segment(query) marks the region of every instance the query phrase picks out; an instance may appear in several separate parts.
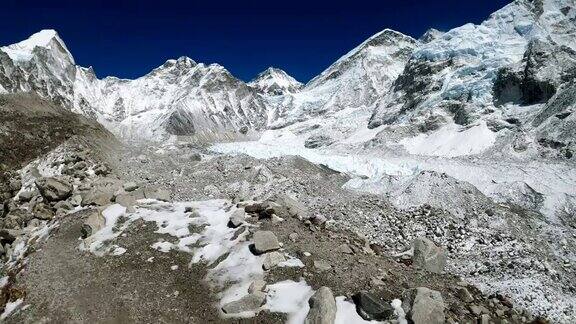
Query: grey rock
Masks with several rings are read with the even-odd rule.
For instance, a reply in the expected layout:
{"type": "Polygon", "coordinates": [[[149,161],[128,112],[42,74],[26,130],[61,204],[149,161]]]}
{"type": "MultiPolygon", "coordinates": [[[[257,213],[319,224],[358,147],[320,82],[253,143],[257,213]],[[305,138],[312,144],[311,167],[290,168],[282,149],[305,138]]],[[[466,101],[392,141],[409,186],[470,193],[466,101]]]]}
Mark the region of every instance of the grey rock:
{"type": "Polygon", "coordinates": [[[445,322],[444,308],[445,308],[443,299],[440,292],[429,289],[425,287],[418,287],[420,288],[410,289],[403,292],[402,305],[408,319],[412,321],[416,324],[441,324],[445,322]]]}
{"type": "Polygon", "coordinates": [[[260,213],[264,211],[264,207],[262,203],[260,202],[253,202],[251,203],[246,203],[244,206],[244,208],[245,212],[250,213],[260,213]]]}
{"type": "Polygon", "coordinates": [[[457,294],[458,298],[464,302],[472,302],[474,299],[470,292],[464,287],[459,287],[457,290],[457,294]]]}
{"type": "Polygon", "coordinates": [[[274,252],[267,253],[264,258],[262,268],[267,271],[270,270],[275,267],[280,263],[286,261],[284,255],[276,251],[272,251],[274,252]]]}
{"type": "Polygon", "coordinates": [[[86,192],[82,193],[82,200],[81,205],[84,206],[96,205],[97,206],[103,206],[107,205],[112,201],[113,195],[113,189],[105,187],[96,187],[86,192]]]}
{"type": "Polygon", "coordinates": [[[36,203],[32,209],[34,216],[35,217],[42,220],[50,220],[54,218],[54,211],[47,205],[43,203],[36,203]]]}
{"type": "Polygon", "coordinates": [[[20,229],[22,226],[23,225],[21,220],[19,217],[7,215],[3,220],[3,227],[7,229],[20,229]]]}
{"type": "Polygon", "coordinates": [[[139,185],[137,183],[133,182],[127,182],[123,184],[123,189],[128,192],[131,192],[139,188],[139,185]]]}
{"type": "Polygon", "coordinates": [[[93,170],[96,175],[104,176],[110,174],[111,171],[109,167],[103,164],[101,164],[96,166],[95,166],[93,170]]]}
{"type": "Polygon", "coordinates": [[[422,238],[417,238],[414,242],[414,246],[413,265],[416,267],[421,268],[434,273],[441,273],[446,265],[446,256],[445,252],[442,248],[438,247],[431,241],[424,237],[420,237],[422,238]]]}
{"type": "Polygon", "coordinates": [[[285,207],[273,201],[264,201],[261,205],[262,210],[260,212],[260,216],[263,217],[270,217],[273,215],[284,215],[285,213],[285,207]]]}
{"type": "Polygon", "coordinates": [[[338,249],[339,251],[346,254],[354,254],[354,252],[350,246],[348,244],[344,243],[338,247],[338,249]]]}
{"type": "Polygon", "coordinates": [[[12,178],[9,182],[9,187],[12,192],[18,192],[22,187],[22,183],[21,179],[16,178],[12,178]]]}
{"type": "Polygon", "coordinates": [[[57,214],[64,214],[73,209],[74,208],[70,202],[68,201],[59,201],[54,205],[54,209],[55,209],[57,214]]]}
{"type": "Polygon", "coordinates": [[[309,215],[308,210],[305,205],[288,195],[284,194],[276,201],[285,207],[287,211],[289,216],[297,218],[301,220],[308,219],[309,215]]]}
{"type": "Polygon", "coordinates": [[[82,201],[82,196],[80,195],[73,195],[69,200],[72,206],[80,206],[82,201]]]}
{"type": "Polygon", "coordinates": [[[370,321],[375,320],[380,321],[392,319],[394,316],[394,308],[388,303],[380,301],[378,298],[369,293],[364,291],[361,291],[353,296],[353,300],[356,306],[357,313],[364,319],[370,321]]]}
{"type": "Polygon", "coordinates": [[[476,305],[472,305],[471,307],[470,305],[470,310],[474,315],[478,316],[482,314],[487,314],[491,312],[485,307],[480,305],[481,306],[476,305]]]}
{"type": "Polygon", "coordinates": [[[78,170],[85,170],[87,167],[87,163],[83,161],[80,161],[78,162],[73,165],[73,169],[78,170]]]}
{"type": "Polygon", "coordinates": [[[3,228],[5,229],[0,229],[0,239],[3,241],[10,243],[14,242],[17,238],[24,234],[23,230],[17,229],[9,229],[3,228]]]}
{"type": "Polygon", "coordinates": [[[39,227],[43,224],[42,223],[41,220],[37,219],[33,219],[29,221],[27,226],[32,228],[39,227]]]}
{"type": "Polygon", "coordinates": [[[136,204],[136,198],[130,193],[121,193],[115,196],[115,202],[125,207],[126,207],[128,212],[134,212],[134,207],[136,204]]]}
{"type": "Polygon", "coordinates": [[[245,220],[245,213],[244,209],[240,208],[240,209],[235,210],[232,214],[228,223],[228,227],[232,228],[236,228],[243,224],[245,220]]]}
{"type": "Polygon", "coordinates": [[[235,314],[252,311],[257,311],[264,303],[266,299],[266,295],[261,292],[257,292],[252,294],[249,294],[236,301],[231,302],[227,304],[222,307],[222,311],[226,314],[235,314]]]}
{"type": "Polygon", "coordinates": [[[483,324],[490,324],[491,320],[490,322],[491,318],[490,315],[486,314],[482,314],[484,315],[481,315],[480,319],[480,323],[483,324]]]}
{"type": "Polygon", "coordinates": [[[333,139],[327,136],[323,135],[313,135],[311,136],[305,140],[304,146],[311,149],[313,148],[317,148],[325,146],[328,146],[334,143],[333,139]]]}
{"type": "Polygon", "coordinates": [[[47,178],[40,178],[35,181],[35,183],[42,196],[48,201],[57,201],[64,200],[71,196],[73,189],[72,185],[68,181],[61,177],[49,177],[47,178]]]}
{"type": "Polygon", "coordinates": [[[266,283],[265,281],[261,279],[257,279],[251,283],[248,289],[249,294],[253,294],[254,293],[263,291],[266,285],[266,283]]]}
{"type": "Polygon", "coordinates": [[[27,190],[20,192],[20,194],[18,196],[18,200],[21,202],[29,202],[32,198],[38,194],[40,194],[35,190],[27,190]]]}
{"type": "Polygon", "coordinates": [[[25,209],[12,209],[7,215],[4,220],[4,227],[10,229],[14,229],[23,228],[29,221],[33,219],[33,215],[25,209]]]}
{"type": "Polygon", "coordinates": [[[322,260],[314,260],[313,264],[315,269],[320,272],[327,271],[332,269],[332,267],[328,261],[322,260]]]}
{"type": "Polygon", "coordinates": [[[310,298],[308,302],[310,307],[308,314],[305,320],[305,324],[333,324],[335,320],[337,308],[336,307],[336,303],[332,291],[327,287],[323,286],[316,291],[310,298]]]}
{"type": "Polygon", "coordinates": [[[148,199],[154,199],[162,201],[170,201],[170,198],[171,194],[168,190],[151,186],[147,186],[144,190],[144,197],[148,199]]]}
{"type": "Polygon", "coordinates": [[[279,249],[280,247],[278,240],[274,233],[270,231],[259,231],[254,234],[253,238],[254,246],[254,252],[257,254],[261,254],[279,249]]]}
{"type": "Polygon", "coordinates": [[[104,227],[106,222],[105,218],[99,210],[93,209],[86,219],[82,226],[81,231],[82,238],[86,238],[92,235],[104,227]]]}

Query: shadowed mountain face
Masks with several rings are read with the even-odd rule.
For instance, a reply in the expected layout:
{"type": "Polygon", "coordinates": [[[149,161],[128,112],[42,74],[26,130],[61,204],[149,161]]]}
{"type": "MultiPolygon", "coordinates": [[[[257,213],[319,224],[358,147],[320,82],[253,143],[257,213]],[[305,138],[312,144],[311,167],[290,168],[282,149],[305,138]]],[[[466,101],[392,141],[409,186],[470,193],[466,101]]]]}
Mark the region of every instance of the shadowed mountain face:
{"type": "Polygon", "coordinates": [[[13,95],[0,95],[0,166],[4,169],[11,169],[19,167],[27,163],[31,160],[50,151],[67,140],[74,137],[81,138],[87,138],[96,143],[100,137],[108,141],[113,140],[113,135],[97,122],[83,116],[71,112],[58,104],[39,97],[33,94],[15,94],[13,95]]]}

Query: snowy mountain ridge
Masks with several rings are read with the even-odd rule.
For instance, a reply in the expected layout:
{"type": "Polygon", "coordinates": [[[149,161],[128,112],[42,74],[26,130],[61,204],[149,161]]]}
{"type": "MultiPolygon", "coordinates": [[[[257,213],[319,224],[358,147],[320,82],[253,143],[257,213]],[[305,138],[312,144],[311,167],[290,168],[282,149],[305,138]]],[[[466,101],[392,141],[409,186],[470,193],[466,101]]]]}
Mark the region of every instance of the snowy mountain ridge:
{"type": "Polygon", "coordinates": [[[271,67],[260,73],[254,80],[253,80],[248,83],[248,85],[267,95],[282,95],[288,93],[294,93],[299,91],[304,85],[289,75],[284,70],[271,67]]]}
{"type": "MultiPolygon", "coordinates": [[[[188,58],[169,60],[143,77],[133,80],[110,77],[98,79],[92,69],[78,66],[64,43],[54,30],[44,30],[19,43],[0,48],[0,92],[20,92],[33,91],[63,104],[74,111],[97,119],[115,132],[129,139],[162,140],[172,136],[192,136],[204,141],[239,139],[266,129],[275,129],[321,116],[336,116],[343,111],[357,111],[358,119],[354,124],[363,123],[370,128],[385,128],[380,137],[386,136],[391,129],[404,128],[389,139],[397,142],[408,136],[415,136],[455,124],[464,127],[488,127],[492,132],[507,131],[520,125],[505,120],[516,120],[529,131],[538,125],[540,134],[547,134],[542,143],[553,146],[561,145],[562,155],[571,152],[570,131],[551,132],[549,126],[567,130],[575,117],[569,115],[560,121],[544,119],[562,112],[567,107],[545,107],[546,102],[559,102],[552,96],[561,94],[572,72],[576,34],[574,0],[517,0],[496,12],[480,25],[469,24],[444,32],[431,29],[418,40],[388,28],[372,36],[350,51],[304,86],[282,70],[269,68],[247,84],[236,78],[220,65],[197,63],[188,58]],[[533,103],[540,105],[527,112],[516,107],[533,103]],[[536,98],[525,100],[528,92],[535,93],[536,98]],[[531,126],[536,113],[539,117],[537,125],[531,126]],[[522,69],[531,73],[519,74],[522,69]],[[555,72],[545,73],[551,67],[555,72]]],[[[514,132],[514,141],[531,141],[514,132]]]]}

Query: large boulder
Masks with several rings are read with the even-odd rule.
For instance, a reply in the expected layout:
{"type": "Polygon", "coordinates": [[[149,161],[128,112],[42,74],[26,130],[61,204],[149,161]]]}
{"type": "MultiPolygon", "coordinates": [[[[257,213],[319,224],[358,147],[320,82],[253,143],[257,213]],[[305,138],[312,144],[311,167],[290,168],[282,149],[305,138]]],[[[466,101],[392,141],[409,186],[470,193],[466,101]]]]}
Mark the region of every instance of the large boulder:
{"type": "Polygon", "coordinates": [[[256,311],[261,307],[264,302],[266,298],[265,294],[261,292],[255,292],[255,293],[247,295],[238,300],[231,302],[227,304],[222,307],[222,311],[226,314],[236,314],[245,312],[256,311]]]}
{"type": "Polygon", "coordinates": [[[82,203],[81,201],[82,206],[91,206],[89,205],[104,206],[109,204],[112,200],[114,193],[111,188],[100,187],[96,187],[82,193],[82,203]]]}
{"type": "MultiPolygon", "coordinates": [[[[280,196],[277,200],[278,203],[284,206],[289,216],[297,218],[301,220],[308,219],[309,217],[309,213],[307,207],[303,204],[294,198],[286,194],[280,196]]],[[[284,216],[283,214],[278,216],[284,216]]]]}
{"type": "Polygon", "coordinates": [[[253,238],[254,246],[254,252],[257,254],[261,254],[276,250],[278,250],[280,247],[278,240],[274,233],[270,231],[259,231],[254,234],[253,238]]]}
{"type": "Polygon", "coordinates": [[[358,314],[363,318],[368,321],[376,320],[381,321],[392,319],[394,316],[394,309],[389,303],[383,302],[371,294],[365,291],[361,291],[353,296],[353,300],[356,305],[356,309],[358,314]]]}
{"type": "Polygon", "coordinates": [[[246,217],[244,209],[240,208],[236,210],[235,210],[230,217],[229,221],[227,225],[228,227],[232,228],[236,228],[240,226],[244,223],[246,217]]]}
{"type": "Polygon", "coordinates": [[[412,289],[410,289],[403,292],[402,308],[403,308],[406,314],[406,318],[410,320],[415,324],[443,324],[445,321],[444,308],[445,308],[443,299],[440,292],[423,287],[412,289]]]}
{"type": "Polygon", "coordinates": [[[3,224],[4,228],[9,229],[17,229],[25,227],[28,222],[33,218],[32,214],[27,211],[23,209],[12,209],[6,216],[3,221],[4,225],[3,224]]]}
{"type": "Polygon", "coordinates": [[[145,198],[150,199],[154,199],[162,201],[170,201],[171,192],[167,190],[153,186],[149,186],[144,189],[144,194],[145,198]]]}
{"type": "Polygon", "coordinates": [[[275,251],[266,254],[264,258],[262,268],[267,271],[270,270],[275,267],[280,263],[286,261],[286,260],[283,254],[279,252],[275,251]]]}
{"type": "Polygon", "coordinates": [[[417,238],[414,242],[414,252],[412,261],[414,266],[435,273],[441,273],[446,265],[446,256],[445,252],[441,247],[437,247],[434,243],[425,237],[420,237],[422,238],[417,238]]]}
{"type": "Polygon", "coordinates": [[[336,307],[336,303],[332,292],[329,288],[324,286],[318,289],[310,298],[308,302],[310,307],[308,314],[305,320],[305,324],[333,324],[335,320],[337,308],[336,307]]]}
{"type": "Polygon", "coordinates": [[[31,209],[33,213],[35,218],[43,220],[50,220],[54,218],[54,212],[51,207],[44,203],[40,202],[33,205],[35,206],[31,209]]]}
{"type": "Polygon", "coordinates": [[[115,202],[125,207],[126,207],[128,212],[133,212],[135,211],[134,206],[135,206],[137,202],[137,197],[132,193],[128,193],[124,192],[119,194],[115,196],[115,202]]]}
{"type": "Polygon", "coordinates": [[[73,186],[65,179],[62,177],[44,177],[36,180],[35,183],[42,196],[48,201],[52,202],[57,201],[64,200],[71,196],[73,190],[73,186]]]}
{"type": "Polygon", "coordinates": [[[139,185],[135,182],[127,182],[123,184],[123,189],[127,192],[131,192],[139,188],[139,185]]]}
{"type": "Polygon", "coordinates": [[[25,190],[19,193],[18,198],[19,201],[22,202],[29,202],[32,198],[38,194],[38,193],[35,188],[34,190],[25,190]]]}

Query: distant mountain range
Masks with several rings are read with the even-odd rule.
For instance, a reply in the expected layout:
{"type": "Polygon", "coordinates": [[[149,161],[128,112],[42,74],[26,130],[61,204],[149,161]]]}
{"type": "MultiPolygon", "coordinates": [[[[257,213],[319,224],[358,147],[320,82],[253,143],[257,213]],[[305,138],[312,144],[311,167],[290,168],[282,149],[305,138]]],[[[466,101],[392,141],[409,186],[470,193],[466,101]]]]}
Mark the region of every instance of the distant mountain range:
{"type": "Polygon", "coordinates": [[[480,25],[468,24],[446,32],[431,29],[418,40],[398,32],[387,29],[374,35],[342,57],[305,86],[280,69],[269,68],[248,83],[239,80],[219,64],[204,65],[186,57],[168,61],[141,78],[129,80],[112,77],[98,79],[92,69],[78,66],[62,39],[52,30],[44,30],[19,43],[0,48],[0,93],[34,92],[59,103],[75,112],[96,119],[117,134],[129,140],[164,140],[172,136],[193,136],[204,141],[239,139],[269,128],[278,128],[306,120],[312,116],[331,115],[345,108],[370,112],[371,117],[364,121],[368,128],[406,127],[413,136],[415,132],[425,133],[455,124],[464,127],[481,124],[496,133],[506,129],[513,133],[509,140],[519,143],[514,149],[522,150],[524,140],[555,150],[560,157],[571,157],[575,149],[576,129],[575,99],[576,93],[576,6],[575,0],[517,0],[494,13],[480,25]]]}

